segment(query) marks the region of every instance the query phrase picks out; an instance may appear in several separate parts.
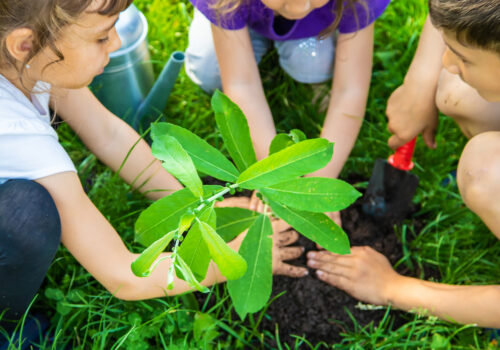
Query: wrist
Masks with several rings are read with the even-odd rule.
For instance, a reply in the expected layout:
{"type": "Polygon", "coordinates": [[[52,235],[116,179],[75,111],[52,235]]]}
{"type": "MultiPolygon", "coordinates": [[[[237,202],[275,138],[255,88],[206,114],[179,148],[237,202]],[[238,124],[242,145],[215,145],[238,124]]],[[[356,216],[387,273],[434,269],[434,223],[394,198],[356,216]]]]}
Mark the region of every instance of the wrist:
{"type": "Polygon", "coordinates": [[[385,285],[382,293],[382,297],[384,302],[384,305],[388,305],[397,306],[399,302],[399,297],[402,293],[404,294],[405,287],[408,282],[408,278],[399,274],[394,271],[391,277],[385,285]]]}
{"type": "Polygon", "coordinates": [[[425,70],[413,68],[408,71],[404,79],[403,84],[409,86],[414,87],[420,91],[424,93],[426,92],[434,94],[437,87],[437,84],[439,79],[440,71],[432,74],[425,70]]]}

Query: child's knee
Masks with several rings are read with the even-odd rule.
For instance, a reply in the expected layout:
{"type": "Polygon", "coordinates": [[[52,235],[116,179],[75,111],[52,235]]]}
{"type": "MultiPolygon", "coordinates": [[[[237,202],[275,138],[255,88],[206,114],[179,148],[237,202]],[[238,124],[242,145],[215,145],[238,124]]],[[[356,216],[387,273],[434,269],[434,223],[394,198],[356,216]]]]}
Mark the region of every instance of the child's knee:
{"type": "Polygon", "coordinates": [[[452,118],[461,114],[462,106],[460,102],[461,101],[459,91],[455,83],[455,80],[457,77],[448,72],[443,70],[440,77],[437,88],[436,97],[436,105],[439,110],[444,114],[452,118]]]}
{"type": "Polygon", "coordinates": [[[25,180],[12,180],[0,186],[0,252],[6,264],[8,259],[7,255],[13,259],[30,256],[41,262],[47,260],[51,261],[59,245],[61,237],[61,227],[60,218],[55,203],[46,189],[36,182],[25,180]]]}
{"type": "Polygon", "coordinates": [[[461,156],[457,173],[457,181],[461,195],[467,206],[481,217],[483,212],[494,210],[500,194],[500,132],[486,132],[473,137],[467,144],[461,156]]]}
{"type": "Polygon", "coordinates": [[[210,22],[198,11],[196,11],[189,31],[189,44],[186,50],[185,69],[186,73],[192,81],[201,87],[205,91],[210,93],[217,89],[221,89],[221,84],[219,68],[213,41],[210,22]]]}
{"type": "Polygon", "coordinates": [[[316,38],[312,38],[279,42],[274,42],[279,55],[280,63],[281,67],[295,80],[302,83],[308,83],[312,84],[325,82],[332,79],[335,54],[335,37],[332,35],[324,39],[320,40],[316,38]]]}

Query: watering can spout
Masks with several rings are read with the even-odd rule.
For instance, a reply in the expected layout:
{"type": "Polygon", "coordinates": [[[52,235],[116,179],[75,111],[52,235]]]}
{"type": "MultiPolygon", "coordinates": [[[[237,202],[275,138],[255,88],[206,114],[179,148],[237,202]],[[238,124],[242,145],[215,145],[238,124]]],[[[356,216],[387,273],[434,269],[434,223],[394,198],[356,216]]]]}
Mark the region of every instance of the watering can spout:
{"type": "Polygon", "coordinates": [[[165,108],[167,103],[167,100],[172,90],[184,61],[185,57],[184,52],[176,51],[171,54],[170,58],[164,67],[157,80],[145,99],[140,105],[133,119],[134,123],[133,127],[137,130],[141,129],[144,130],[149,128],[150,123],[155,121],[165,108]]]}

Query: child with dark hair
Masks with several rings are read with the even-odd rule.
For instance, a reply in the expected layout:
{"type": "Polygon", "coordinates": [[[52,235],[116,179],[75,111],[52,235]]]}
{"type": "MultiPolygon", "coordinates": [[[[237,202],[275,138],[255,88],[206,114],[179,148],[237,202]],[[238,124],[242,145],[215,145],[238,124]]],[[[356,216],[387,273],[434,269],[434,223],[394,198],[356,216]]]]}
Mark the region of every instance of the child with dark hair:
{"type": "MultiPolygon", "coordinates": [[[[196,9],[189,33],[189,45],[186,51],[186,72],[194,82],[208,92],[221,87],[228,96],[239,105],[247,117],[258,159],[267,157],[270,144],[276,133],[273,117],[264,93],[257,64],[270,47],[274,46],[279,56],[279,64],[284,71],[297,81],[304,83],[322,83],[333,79],[330,100],[321,136],[335,142],[335,155],[329,164],[314,175],[336,178],[341,171],[354,145],[364,117],[372,69],[374,22],[385,10],[391,0],[191,0],[196,9]]],[[[331,217],[340,224],[340,213],[330,213],[331,217]]],[[[258,201],[253,198],[251,209],[257,209],[258,201]]]]}
{"type": "MultiPolygon", "coordinates": [[[[390,97],[387,109],[390,131],[394,134],[389,140],[389,145],[395,149],[421,133],[427,145],[432,148],[436,147],[434,139],[439,111],[455,119],[464,134],[470,139],[462,153],[458,166],[457,181],[460,192],[466,205],[481,218],[495,236],[500,239],[500,208],[498,200],[500,193],[500,2],[487,0],[429,0],[430,17],[425,24],[416,54],[403,83],[390,97]]],[[[351,255],[341,256],[325,252],[308,253],[308,265],[317,269],[319,278],[366,302],[385,305],[390,304],[404,310],[423,309],[441,318],[462,323],[472,323],[485,327],[500,328],[500,285],[464,286],[448,285],[424,281],[399,275],[393,270],[385,257],[368,247],[353,247],[351,255]]]]}
{"type": "MultiPolygon", "coordinates": [[[[182,187],[154,158],[149,147],[131,127],[103,107],[86,87],[95,76],[102,73],[109,60],[109,54],[122,45],[114,27],[120,14],[133,0],[1,0],[0,5],[0,280],[0,325],[8,326],[7,319],[15,320],[22,316],[41,284],[61,241],[80,263],[112,294],[124,300],[138,300],[182,293],[191,289],[184,281],[177,279],[173,290],[167,290],[167,273],[171,264],[168,253],[163,253],[165,258],[148,278],[138,278],[132,273],[130,265],[139,256],[128,250],[115,230],[89,199],[83,189],[72,161],[59,143],[57,135],[50,125],[49,105],[53,107],[101,161],[116,171],[127,158],[119,175],[130,184],[135,183],[150,199],[157,199],[182,187]]],[[[277,244],[286,244],[298,238],[296,232],[289,232],[274,240],[273,259],[274,272],[301,276],[307,271],[303,268],[287,266],[281,261],[286,256],[292,258],[301,254],[301,247],[279,248],[277,244]]],[[[225,280],[216,267],[212,264],[203,283],[208,285],[225,280]]],[[[229,244],[236,251],[243,237],[241,235],[229,244]]],[[[274,222],[275,228],[283,222],[274,222]]]]}

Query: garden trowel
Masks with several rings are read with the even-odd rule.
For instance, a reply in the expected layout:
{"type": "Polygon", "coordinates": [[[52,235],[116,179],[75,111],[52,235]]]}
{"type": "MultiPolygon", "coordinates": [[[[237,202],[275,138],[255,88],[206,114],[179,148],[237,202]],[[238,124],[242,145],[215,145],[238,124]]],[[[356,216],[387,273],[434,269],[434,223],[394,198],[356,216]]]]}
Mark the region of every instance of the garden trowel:
{"type": "Polygon", "coordinates": [[[418,185],[418,177],[410,172],[414,165],[411,159],[413,155],[416,139],[416,138],[397,149],[387,160],[381,159],[376,160],[363,201],[362,208],[364,213],[372,216],[377,219],[381,219],[393,221],[399,221],[405,218],[411,208],[410,205],[418,185]]]}

